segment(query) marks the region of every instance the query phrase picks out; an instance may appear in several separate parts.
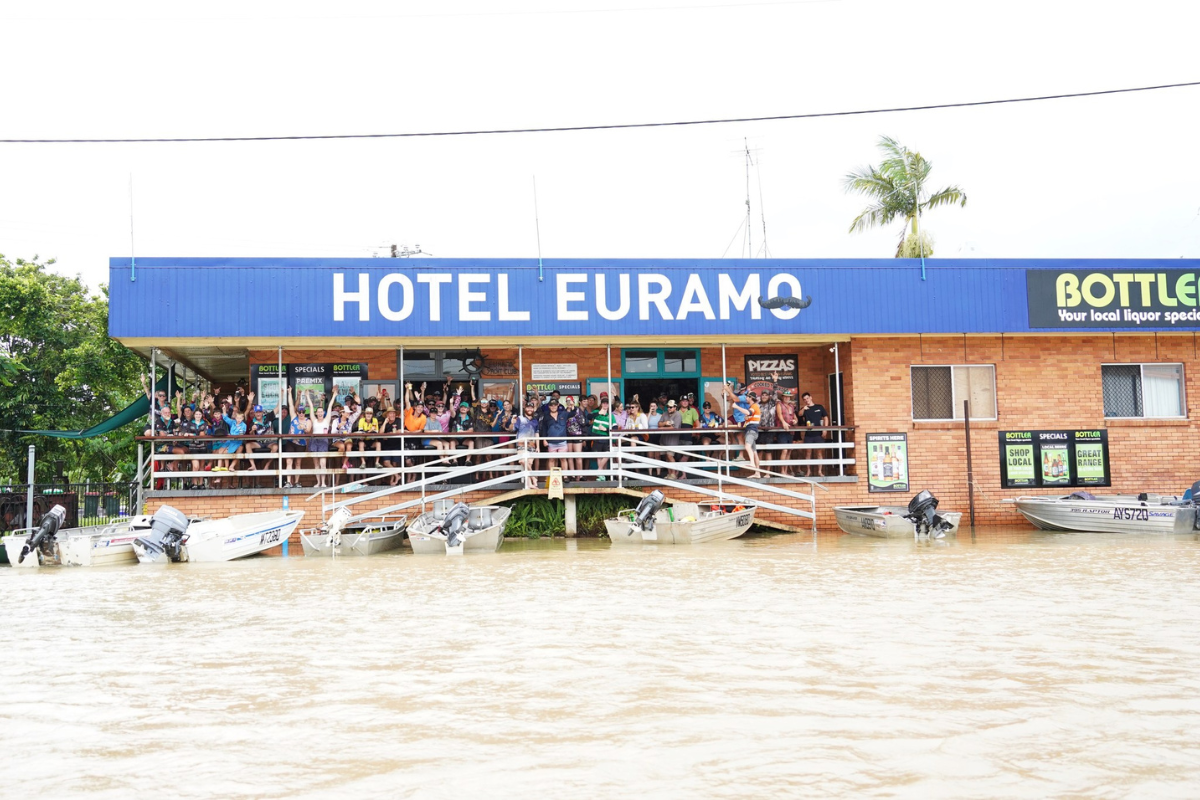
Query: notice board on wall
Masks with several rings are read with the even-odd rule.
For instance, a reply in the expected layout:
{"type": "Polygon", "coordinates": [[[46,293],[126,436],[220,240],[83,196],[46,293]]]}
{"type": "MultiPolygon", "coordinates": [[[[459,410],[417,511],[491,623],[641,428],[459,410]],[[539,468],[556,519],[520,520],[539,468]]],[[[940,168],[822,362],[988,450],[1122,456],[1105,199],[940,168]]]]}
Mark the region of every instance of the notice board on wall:
{"type": "Polygon", "coordinates": [[[1072,487],[1105,487],[1111,485],[1110,465],[1107,430],[1059,430],[999,431],[1001,488],[1072,487]]]}

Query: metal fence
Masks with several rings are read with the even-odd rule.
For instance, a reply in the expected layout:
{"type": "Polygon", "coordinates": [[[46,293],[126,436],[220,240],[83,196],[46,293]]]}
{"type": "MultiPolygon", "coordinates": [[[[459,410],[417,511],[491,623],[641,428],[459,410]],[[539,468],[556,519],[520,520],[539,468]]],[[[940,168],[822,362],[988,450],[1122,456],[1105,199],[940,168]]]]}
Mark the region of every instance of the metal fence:
{"type": "Polygon", "coordinates": [[[132,481],[117,483],[34,483],[33,520],[27,525],[25,519],[29,485],[13,483],[0,485],[0,533],[38,525],[43,514],[56,505],[62,505],[66,513],[64,527],[74,527],[103,524],[118,518],[137,514],[137,483],[132,481]]]}

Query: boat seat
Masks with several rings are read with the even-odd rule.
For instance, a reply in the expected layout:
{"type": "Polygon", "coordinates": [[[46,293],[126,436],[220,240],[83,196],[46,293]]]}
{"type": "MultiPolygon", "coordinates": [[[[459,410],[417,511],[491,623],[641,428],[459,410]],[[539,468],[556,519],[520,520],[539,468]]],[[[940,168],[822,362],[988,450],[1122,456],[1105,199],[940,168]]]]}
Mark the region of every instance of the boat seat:
{"type": "Polygon", "coordinates": [[[475,507],[470,509],[468,519],[468,526],[472,529],[482,530],[492,526],[492,509],[489,507],[475,507]]]}
{"type": "Polygon", "coordinates": [[[699,519],[701,515],[700,507],[698,503],[684,502],[674,502],[671,507],[673,515],[675,520],[681,520],[686,517],[691,517],[694,519],[699,519]]]}

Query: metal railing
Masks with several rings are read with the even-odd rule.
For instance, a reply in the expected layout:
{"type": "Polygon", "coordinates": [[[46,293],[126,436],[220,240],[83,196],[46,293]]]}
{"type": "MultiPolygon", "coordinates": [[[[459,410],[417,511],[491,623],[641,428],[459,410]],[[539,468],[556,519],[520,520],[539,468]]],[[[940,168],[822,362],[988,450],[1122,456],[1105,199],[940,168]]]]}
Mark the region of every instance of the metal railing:
{"type": "MultiPolygon", "coordinates": [[[[190,450],[199,441],[194,437],[138,437],[146,450],[142,473],[145,488],[153,490],[305,487],[318,488],[321,483],[347,490],[363,486],[362,475],[384,476],[393,484],[489,481],[489,485],[545,478],[550,469],[530,469],[547,461],[558,461],[565,480],[636,480],[659,476],[653,473],[667,469],[683,480],[717,483],[754,474],[739,438],[745,433],[740,429],[708,429],[616,431],[607,436],[534,437],[517,441],[511,434],[485,433],[448,434],[429,431],[393,434],[264,435],[221,438],[218,442],[255,443],[261,447],[254,453],[190,450]],[[288,451],[289,443],[316,439],[349,446],[346,451],[288,451]],[[617,452],[630,453],[645,460],[629,464],[629,476],[620,475],[613,461],[617,452]],[[692,444],[660,445],[665,437],[690,436],[692,444]],[[549,451],[551,442],[567,442],[567,451],[549,451]],[[692,465],[686,472],[674,467],[683,461],[692,465]],[[222,463],[233,463],[232,470],[220,470],[222,463]],[[437,440],[443,450],[425,444],[437,440]],[[277,452],[281,442],[286,452],[277,452]],[[713,441],[699,444],[702,437],[713,441]]],[[[797,429],[796,433],[815,432],[837,436],[833,441],[768,443],[777,431],[762,431],[756,448],[765,481],[785,481],[815,476],[796,473],[818,470],[818,478],[852,475],[855,463],[851,427],[797,429]]]]}
{"type": "Polygon", "coordinates": [[[62,505],[66,513],[64,527],[69,528],[103,524],[121,517],[139,514],[136,482],[127,481],[118,483],[34,483],[33,488],[34,508],[32,522],[27,524],[25,520],[29,483],[0,484],[0,534],[38,525],[42,515],[56,505],[62,505]]]}

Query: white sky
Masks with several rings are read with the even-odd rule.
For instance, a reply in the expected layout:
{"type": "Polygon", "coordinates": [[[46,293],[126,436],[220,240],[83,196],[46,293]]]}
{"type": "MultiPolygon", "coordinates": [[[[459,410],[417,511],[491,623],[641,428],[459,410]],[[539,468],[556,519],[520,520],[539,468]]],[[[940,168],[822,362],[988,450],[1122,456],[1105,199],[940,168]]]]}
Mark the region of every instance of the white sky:
{"type": "MultiPolygon", "coordinates": [[[[840,179],[853,167],[877,161],[876,140],[889,134],[934,161],[933,188],[956,182],[970,195],[967,207],[934,211],[923,220],[942,257],[1200,257],[1199,87],[1125,95],[979,108],[830,119],[644,130],[363,141],[107,145],[0,145],[0,252],[10,257],[57,257],[60,272],[81,274],[93,286],[107,280],[107,258],[130,254],[128,176],[134,180],[136,251],[139,256],[370,256],[397,242],[442,257],[536,257],[532,181],[536,174],[543,257],[738,257],[745,196],[742,137],[756,150],[770,254],[798,258],[891,257],[899,229],[850,236],[848,226],[865,201],[844,193],[840,179]]],[[[804,113],[1028,96],[1200,80],[1195,42],[1200,2],[875,2],[863,0],[740,3],[736,0],[468,0],[455,3],[206,3],[197,11],[161,3],[0,2],[0,52],[4,52],[0,138],[149,137],[399,132],[616,123],[804,113]]],[[[762,239],[757,180],[752,187],[755,255],[762,239]]]]}

